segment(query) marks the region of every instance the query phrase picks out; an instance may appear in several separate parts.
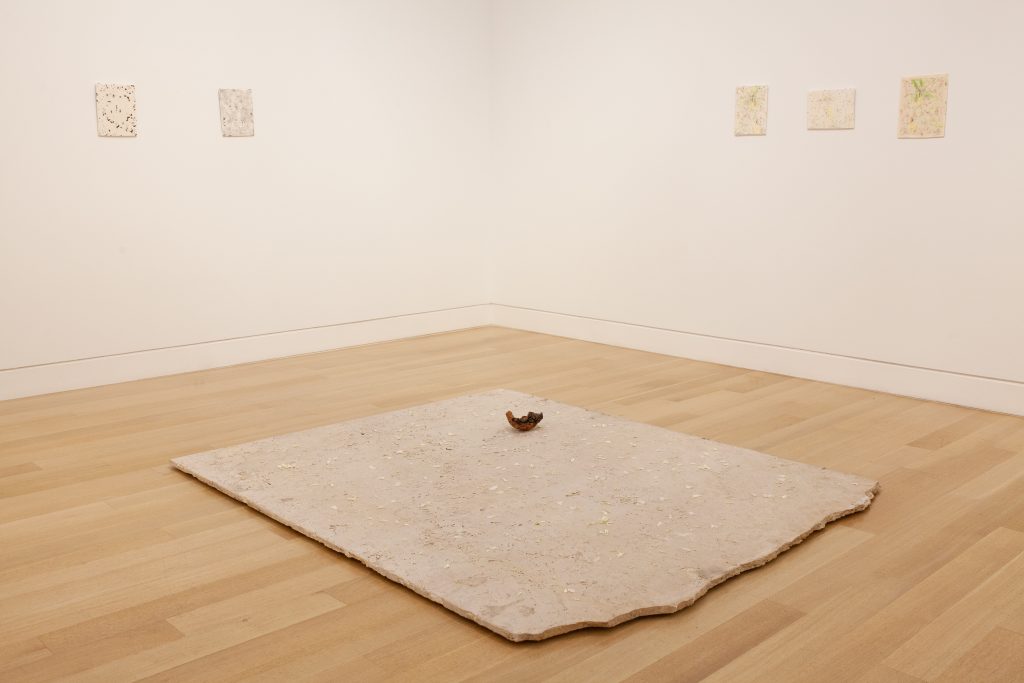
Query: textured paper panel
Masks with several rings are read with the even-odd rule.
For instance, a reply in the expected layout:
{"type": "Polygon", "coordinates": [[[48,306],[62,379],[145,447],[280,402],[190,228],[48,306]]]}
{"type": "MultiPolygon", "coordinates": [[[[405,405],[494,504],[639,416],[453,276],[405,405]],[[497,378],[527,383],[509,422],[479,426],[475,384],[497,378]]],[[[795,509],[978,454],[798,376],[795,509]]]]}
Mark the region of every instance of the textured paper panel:
{"type": "Polygon", "coordinates": [[[948,74],[910,77],[901,80],[898,132],[898,138],[927,138],[944,137],[946,120],[948,85],[948,74]]]}
{"type": "Polygon", "coordinates": [[[587,626],[611,626],[638,616],[674,612],[693,603],[712,586],[744,570],[764,564],[829,521],[869,506],[878,483],[507,390],[496,390],[174,459],[175,466],[328,546],[361,561],[387,577],[512,640],[537,640],[587,626]],[[531,410],[545,413],[544,421],[529,433],[512,430],[503,414],[508,408],[519,415],[531,410]]]}
{"type": "Polygon", "coordinates": [[[839,89],[837,90],[827,90],[809,91],[807,98],[807,128],[811,130],[846,130],[855,128],[855,109],[856,89],[839,89]]]}
{"type": "Polygon", "coordinates": [[[736,88],[735,117],[735,136],[756,136],[765,135],[767,131],[768,97],[768,86],[762,85],[742,86],[736,88]]]}
{"type": "Polygon", "coordinates": [[[135,85],[105,84],[96,84],[95,89],[97,128],[99,136],[108,137],[136,137],[136,110],[135,85]]]}
{"type": "Polygon", "coordinates": [[[246,137],[254,135],[254,126],[252,93],[251,89],[220,89],[219,97],[222,133],[224,137],[246,137]]]}

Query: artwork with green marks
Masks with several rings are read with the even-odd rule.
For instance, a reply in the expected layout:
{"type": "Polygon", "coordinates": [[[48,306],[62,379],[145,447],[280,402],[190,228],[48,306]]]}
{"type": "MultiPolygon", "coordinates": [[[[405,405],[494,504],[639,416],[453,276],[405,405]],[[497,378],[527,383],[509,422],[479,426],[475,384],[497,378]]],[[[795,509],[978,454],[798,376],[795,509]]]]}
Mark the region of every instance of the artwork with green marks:
{"type": "Polygon", "coordinates": [[[898,131],[898,138],[931,138],[944,137],[946,120],[948,81],[948,74],[911,77],[904,78],[901,83],[898,131]]]}
{"type": "Polygon", "coordinates": [[[766,135],[767,125],[767,107],[768,85],[756,85],[752,86],[741,86],[736,88],[734,132],[736,136],[761,136],[766,135]]]}

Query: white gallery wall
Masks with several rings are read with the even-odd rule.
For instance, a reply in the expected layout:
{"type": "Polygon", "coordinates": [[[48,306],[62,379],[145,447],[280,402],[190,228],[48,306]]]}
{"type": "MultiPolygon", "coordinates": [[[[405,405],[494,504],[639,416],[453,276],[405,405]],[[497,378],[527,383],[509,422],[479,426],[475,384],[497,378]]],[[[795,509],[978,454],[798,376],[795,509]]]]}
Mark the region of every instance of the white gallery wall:
{"type": "Polygon", "coordinates": [[[488,135],[489,6],[475,0],[216,0],[139,1],[1,0],[0,5],[0,376],[0,398],[128,379],[477,324],[480,311],[463,308],[487,302],[484,209],[488,135]],[[100,138],[96,134],[94,83],[136,84],[138,138],[100,138]],[[218,108],[218,88],[252,88],[255,114],[254,138],[222,138],[218,108]]]}
{"type": "Polygon", "coordinates": [[[500,240],[495,249],[498,323],[1024,414],[1024,133],[1024,90],[1018,86],[1024,61],[1024,3],[1008,0],[870,0],[842,4],[817,0],[693,2],[674,0],[499,0],[495,7],[494,127],[500,203],[491,211],[500,240]],[[897,97],[901,76],[950,73],[947,137],[927,140],[897,140],[897,97]],[[856,87],[856,128],[851,131],[807,131],[805,112],[807,90],[856,87]],[[733,137],[734,87],[746,84],[769,85],[768,136],[733,137]],[[530,248],[502,249],[510,238],[530,248]]]}
{"type": "Polygon", "coordinates": [[[1,0],[0,19],[0,399],[496,322],[505,325],[1024,414],[1024,207],[1019,198],[1024,166],[1024,90],[1017,85],[1024,58],[1024,4],[1013,0],[784,1],[589,0],[224,0],[211,2],[1,0]],[[901,76],[950,74],[946,138],[897,140],[897,95],[901,76]],[[95,132],[93,85],[98,82],[136,84],[139,137],[102,139],[95,132]],[[857,88],[856,128],[851,131],[806,131],[805,93],[828,88],[857,88]],[[746,84],[769,85],[768,136],[733,136],[734,88],[746,84]],[[217,107],[218,88],[253,88],[255,138],[222,138],[217,107]]]}

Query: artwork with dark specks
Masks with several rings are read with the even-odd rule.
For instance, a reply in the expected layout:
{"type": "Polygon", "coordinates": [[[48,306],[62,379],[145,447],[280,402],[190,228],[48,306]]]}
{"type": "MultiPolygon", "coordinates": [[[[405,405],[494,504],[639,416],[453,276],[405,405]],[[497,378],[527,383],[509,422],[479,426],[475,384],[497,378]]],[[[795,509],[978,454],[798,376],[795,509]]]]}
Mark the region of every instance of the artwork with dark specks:
{"type": "Polygon", "coordinates": [[[134,85],[111,84],[99,84],[95,84],[95,92],[97,127],[98,135],[102,137],[136,137],[136,101],[134,85]]]}

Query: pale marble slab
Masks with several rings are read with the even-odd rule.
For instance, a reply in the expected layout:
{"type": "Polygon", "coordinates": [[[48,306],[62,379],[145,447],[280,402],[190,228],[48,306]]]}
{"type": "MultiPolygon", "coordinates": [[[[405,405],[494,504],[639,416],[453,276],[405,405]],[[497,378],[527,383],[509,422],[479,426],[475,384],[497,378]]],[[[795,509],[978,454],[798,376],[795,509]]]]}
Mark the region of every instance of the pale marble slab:
{"type": "Polygon", "coordinates": [[[876,481],[779,458],[507,390],[494,390],[174,459],[174,466],[392,579],[513,641],[538,640],[588,626],[612,626],[642,615],[670,613],[692,604],[713,586],[749,568],[762,565],[830,521],[867,507],[878,488],[876,481]],[[546,415],[540,425],[529,433],[512,430],[503,415],[509,408],[518,416],[532,410],[546,415]]]}
{"type": "Polygon", "coordinates": [[[736,87],[735,111],[734,132],[736,136],[765,136],[767,132],[768,100],[768,86],[764,85],[751,85],[736,87]]]}
{"type": "Polygon", "coordinates": [[[254,135],[254,125],[252,89],[219,89],[219,99],[222,133],[223,137],[249,137],[254,135]]]}
{"type": "Polygon", "coordinates": [[[903,78],[901,82],[898,130],[898,138],[931,138],[944,137],[946,122],[948,87],[948,74],[921,76],[903,78]]]}
{"type": "Polygon", "coordinates": [[[135,86],[118,84],[95,84],[95,91],[97,126],[98,135],[104,137],[135,137],[137,132],[135,86]]]}

